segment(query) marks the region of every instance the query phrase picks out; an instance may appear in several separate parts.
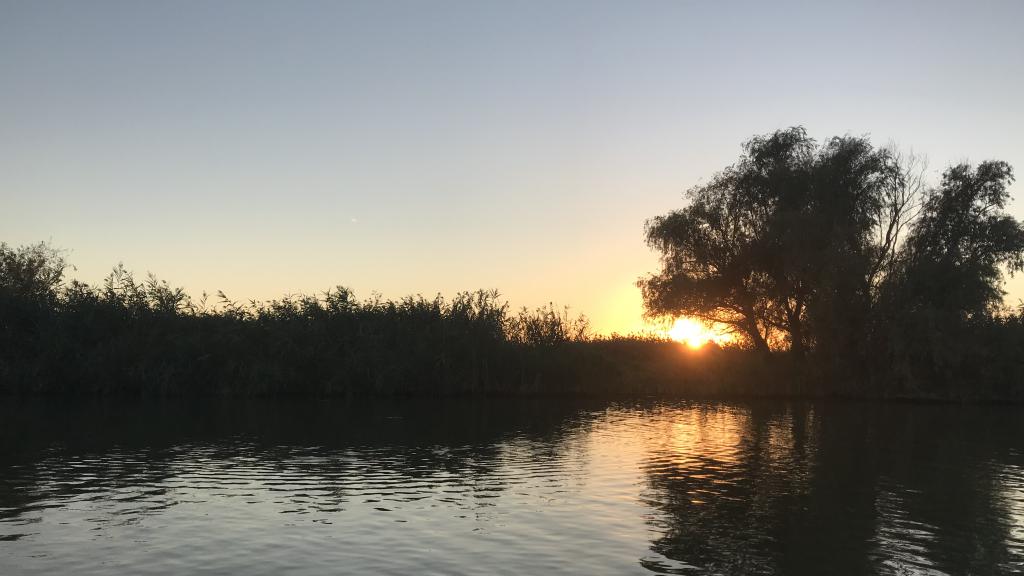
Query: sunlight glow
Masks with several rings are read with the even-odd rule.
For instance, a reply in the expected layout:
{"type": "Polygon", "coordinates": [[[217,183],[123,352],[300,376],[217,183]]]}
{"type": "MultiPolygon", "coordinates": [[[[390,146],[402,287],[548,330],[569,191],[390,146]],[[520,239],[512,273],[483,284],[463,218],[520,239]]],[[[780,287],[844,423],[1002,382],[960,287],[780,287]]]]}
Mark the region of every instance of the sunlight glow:
{"type": "Polygon", "coordinates": [[[674,340],[685,344],[691,348],[696,349],[700,348],[709,342],[713,342],[720,345],[724,344],[732,339],[731,335],[713,329],[708,327],[699,321],[692,318],[684,318],[676,318],[672,327],[667,332],[668,336],[674,340]]]}

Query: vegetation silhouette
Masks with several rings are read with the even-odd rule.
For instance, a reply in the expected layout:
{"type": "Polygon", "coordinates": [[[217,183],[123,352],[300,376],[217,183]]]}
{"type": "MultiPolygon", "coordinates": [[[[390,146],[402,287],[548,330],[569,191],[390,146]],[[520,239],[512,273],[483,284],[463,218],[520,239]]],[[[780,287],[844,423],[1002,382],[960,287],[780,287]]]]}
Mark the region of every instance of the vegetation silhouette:
{"type": "Polygon", "coordinates": [[[650,338],[603,339],[590,335],[586,317],[574,317],[552,304],[538,309],[512,312],[496,291],[465,292],[451,298],[358,299],[343,286],[316,296],[291,296],[267,302],[240,303],[219,292],[213,304],[205,294],[199,301],[152,275],[140,282],[119,264],[98,287],[63,278],[67,265],[61,252],[43,243],[15,248],[0,244],[0,392],[26,394],[162,396],[173,395],[317,395],[322,396],[515,394],[594,394],[680,391],[684,387],[711,389],[707,384],[697,385],[693,354],[680,354],[676,343],[650,338]]]}
{"type": "Polygon", "coordinates": [[[1024,270],[1024,227],[1005,211],[1013,171],[1006,162],[988,161],[975,167],[962,163],[946,170],[938,187],[926,186],[922,161],[889,148],[877,148],[865,137],[837,136],[820,145],[800,126],[753,138],[744,145],[740,160],[688,192],[689,206],[646,222],[647,242],[661,254],[661,270],[638,281],[649,317],[691,316],[729,328],[744,346],[763,352],[782,351],[804,363],[803,377],[835,392],[922,396],[1020,397],[1024,344],[1020,308],[1015,312],[1002,306],[1004,273],[1024,270]]]}
{"type": "Polygon", "coordinates": [[[649,318],[688,316],[728,328],[736,338],[734,345],[689,351],[666,339],[648,336],[599,337],[590,333],[586,318],[553,306],[512,312],[496,291],[463,292],[452,298],[357,299],[351,290],[340,286],[319,295],[286,296],[275,301],[238,303],[219,291],[212,305],[206,293],[198,300],[152,275],[141,281],[119,264],[98,287],[64,278],[68,265],[62,252],[44,243],[14,248],[0,243],[0,393],[98,395],[407,395],[530,394],[842,395],[1024,401],[1024,307],[1012,310],[1002,305],[1004,274],[1024,270],[1024,227],[1005,211],[1014,174],[1005,161],[952,166],[934,188],[925,182],[923,161],[856,137],[835,137],[820,145],[797,126],[749,140],[739,161],[688,192],[689,206],[646,222],[646,241],[661,254],[661,270],[638,281],[649,318]]]}

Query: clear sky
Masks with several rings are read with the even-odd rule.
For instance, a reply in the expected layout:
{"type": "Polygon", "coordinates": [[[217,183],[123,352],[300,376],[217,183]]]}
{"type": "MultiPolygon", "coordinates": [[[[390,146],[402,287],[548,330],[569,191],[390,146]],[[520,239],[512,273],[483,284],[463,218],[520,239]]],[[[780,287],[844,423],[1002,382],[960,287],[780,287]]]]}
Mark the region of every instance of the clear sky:
{"type": "MultiPolygon", "coordinates": [[[[299,2],[213,1],[137,2],[0,0],[0,239],[14,245],[44,240],[68,249],[79,279],[96,283],[119,261],[140,274],[151,271],[194,294],[222,289],[235,299],[262,299],[347,285],[363,297],[375,290],[388,297],[497,287],[514,307],[558,303],[589,315],[598,332],[629,331],[642,327],[636,279],[658,265],[643,241],[643,220],[683,205],[682,192],[738,159],[741,142],[756,134],[801,123],[817,138],[853,133],[927,154],[934,177],[952,162],[1003,158],[1024,174],[1024,2],[537,2],[299,2]]],[[[1012,301],[1024,297],[1024,277],[1008,284],[1012,301]]],[[[1012,205],[1013,214],[1024,219],[1023,197],[1012,205]]]]}

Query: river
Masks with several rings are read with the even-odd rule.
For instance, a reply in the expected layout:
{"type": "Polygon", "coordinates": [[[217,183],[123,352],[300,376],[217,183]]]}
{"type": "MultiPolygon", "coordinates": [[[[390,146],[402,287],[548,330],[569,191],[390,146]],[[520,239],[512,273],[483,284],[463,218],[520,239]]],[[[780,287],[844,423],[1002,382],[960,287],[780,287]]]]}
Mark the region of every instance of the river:
{"type": "Polygon", "coordinates": [[[822,402],[565,401],[556,399],[371,402],[308,401],[256,402],[68,403],[3,399],[0,443],[0,574],[293,574],[1024,574],[1024,409],[1008,407],[822,402]]]}

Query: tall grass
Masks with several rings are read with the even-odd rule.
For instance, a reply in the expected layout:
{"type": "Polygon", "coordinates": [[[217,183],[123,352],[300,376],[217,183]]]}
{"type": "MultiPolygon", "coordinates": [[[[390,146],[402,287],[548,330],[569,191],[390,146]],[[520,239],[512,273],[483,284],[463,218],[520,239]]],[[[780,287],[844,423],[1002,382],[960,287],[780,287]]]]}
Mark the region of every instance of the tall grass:
{"type": "MultiPolygon", "coordinates": [[[[223,293],[196,299],[150,274],[140,281],[120,264],[97,286],[63,278],[66,266],[62,253],[44,244],[15,248],[0,243],[0,393],[33,394],[162,396],[171,395],[317,395],[321,396],[515,394],[818,395],[848,391],[817,375],[814,364],[782,354],[771,355],[710,345],[697,351],[659,337],[595,337],[585,319],[555,305],[512,311],[496,291],[463,292],[451,298],[414,296],[393,300],[375,296],[361,300],[342,286],[316,295],[297,295],[264,302],[238,302],[223,293]]],[[[978,327],[954,364],[927,363],[930,369],[947,371],[936,376],[952,379],[945,397],[1022,399],[1024,324],[1020,314],[999,319],[999,325],[978,327]]],[[[859,387],[856,393],[883,396],[920,396],[901,374],[930,374],[893,363],[895,378],[881,378],[870,388],[859,387]]]]}
{"type": "Polygon", "coordinates": [[[22,393],[166,395],[173,394],[316,394],[323,395],[513,393],[525,391],[556,393],[583,387],[571,384],[568,346],[585,341],[589,337],[587,321],[551,306],[512,313],[496,291],[463,292],[453,298],[412,296],[393,301],[376,296],[360,301],[348,288],[338,287],[318,295],[287,296],[273,301],[238,303],[222,293],[194,300],[182,290],[150,275],[141,281],[119,264],[98,287],[64,279],[65,263],[62,255],[45,244],[16,248],[0,245],[0,391],[22,393]]]}

